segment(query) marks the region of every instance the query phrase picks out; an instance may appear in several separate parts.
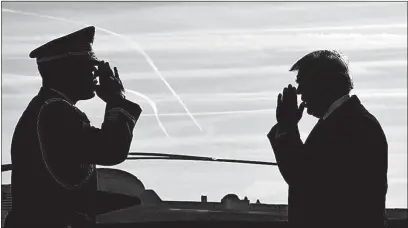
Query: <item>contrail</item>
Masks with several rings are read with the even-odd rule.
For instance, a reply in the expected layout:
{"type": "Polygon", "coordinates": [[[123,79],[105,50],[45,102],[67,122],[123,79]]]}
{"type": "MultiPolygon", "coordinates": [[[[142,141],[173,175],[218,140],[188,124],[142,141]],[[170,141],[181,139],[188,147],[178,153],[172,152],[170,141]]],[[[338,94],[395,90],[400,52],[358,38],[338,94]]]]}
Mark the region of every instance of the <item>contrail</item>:
{"type": "MultiPolygon", "coordinates": [[[[228,111],[208,112],[197,112],[193,113],[194,115],[199,116],[203,116],[222,115],[231,115],[236,114],[255,113],[260,113],[264,112],[266,113],[270,112],[271,113],[275,112],[276,109],[257,109],[253,110],[238,110],[228,111]]],[[[184,116],[187,114],[185,113],[160,113],[162,114],[157,114],[160,116],[184,116]]],[[[141,114],[141,116],[147,117],[151,117],[156,116],[156,114],[141,114]]],[[[93,116],[99,118],[104,118],[104,116],[93,116]]]]}
{"type": "Polygon", "coordinates": [[[158,111],[155,103],[149,98],[145,95],[141,93],[128,89],[126,89],[126,91],[138,96],[139,96],[148,101],[148,102],[152,108],[154,113],[154,115],[156,118],[160,127],[164,133],[165,133],[167,137],[171,138],[167,131],[161,122],[159,118],[158,111]]]}
{"type": "MultiPolygon", "coordinates": [[[[159,125],[162,130],[166,135],[167,137],[171,138],[167,131],[164,127],[160,120],[158,115],[158,111],[155,103],[149,98],[145,95],[132,90],[127,89],[126,91],[127,91],[141,97],[147,101],[151,106],[155,115],[159,125]]],[[[69,23],[73,23],[87,26],[87,24],[82,23],[70,20],[63,18],[59,18],[50,16],[27,12],[19,11],[8,9],[2,9],[3,12],[8,12],[22,14],[24,15],[35,16],[50,19],[63,21],[69,23]]],[[[95,27],[95,28],[100,30],[123,38],[122,36],[113,32],[103,29],[95,27]]],[[[157,68],[156,71],[158,71],[157,68]]]]}
{"type": "MultiPolygon", "coordinates": [[[[142,48],[135,42],[131,39],[127,37],[112,31],[99,27],[95,26],[95,29],[102,31],[109,34],[120,38],[125,40],[130,43],[132,47],[133,47],[141,54],[163,82],[174,96],[175,96],[178,101],[182,106],[188,115],[192,120],[197,127],[203,132],[203,129],[190,112],[184,103],[160,72],[152,60],[142,48]]],[[[20,14],[24,15],[33,16],[50,19],[55,20],[63,21],[69,23],[79,24],[83,26],[89,26],[90,24],[83,23],[63,18],[50,16],[46,15],[28,12],[16,10],[8,9],[2,9],[3,12],[7,12],[20,14]]]]}

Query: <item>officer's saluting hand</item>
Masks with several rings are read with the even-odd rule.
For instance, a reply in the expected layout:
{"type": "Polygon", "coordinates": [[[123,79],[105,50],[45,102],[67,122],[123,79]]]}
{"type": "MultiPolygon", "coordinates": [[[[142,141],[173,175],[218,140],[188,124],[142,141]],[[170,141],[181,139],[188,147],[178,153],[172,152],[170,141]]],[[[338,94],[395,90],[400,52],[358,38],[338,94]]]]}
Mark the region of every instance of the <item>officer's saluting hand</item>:
{"type": "Polygon", "coordinates": [[[124,87],[120,78],[119,79],[119,74],[117,69],[118,68],[114,67],[114,72],[112,72],[112,70],[109,64],[109,62],[100,61],[99,66],[98,64],[98,69],[95,73],[95,77],[99,77],[99,82],[101,84],[97,86],[96,91],[97,96],[106,102],[110,99],[117,97],[121,97],[124,98],[124,87]]]}

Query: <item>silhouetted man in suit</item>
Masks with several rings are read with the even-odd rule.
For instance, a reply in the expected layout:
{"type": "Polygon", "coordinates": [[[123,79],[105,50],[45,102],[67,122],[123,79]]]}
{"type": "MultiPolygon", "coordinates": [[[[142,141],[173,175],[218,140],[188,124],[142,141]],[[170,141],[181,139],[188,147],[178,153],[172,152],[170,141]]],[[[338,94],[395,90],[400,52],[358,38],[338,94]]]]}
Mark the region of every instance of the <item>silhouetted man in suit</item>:
{"type": "Polygon", "coordinates": [[[38,94],[31,101],[19,120],[14,133],[11,147],[12,169],[12,210],[7,218],[6,227],[54,227],[80,227],[91,225],[95,219],[95,195],[97,188],[95,165],[113,166],[122,162],[127,158],[132,140],[132,132],[141,112],[139,105],[125,99],[123,86],[116,68],[112,71],[108,63],[97,59],[92,49],[92,45],[94,38],[95,28],[91,26],[68,35],[51,41],[32,51],[29,56],[37,60],[38,68],[43,80],[43,85],[38,94]],[[101,128],[93,127],[85,114],[75,106],[78,100],[89,100],[95,96],[95,92],[106,104],[105,117],[101,128]],[[99,76],[99,86],[96,80],[99,76]]]}
{"type": "Polygon", "coordinates": [[[320,227],[324,228],[337,227],[368,227],[384,227],[386,223],[385,206],[387,187],[387,165],[388,147],[385,135],[377,119],[369,112],[364,107],[357,96],[349,94],[353,86],[349,73],[347,64],[343,57],[336,51],[321,50],[308,54],[296,62],[289,71],[298,71],[296,81],[298,85],[297,89],[291,85],[283,89],[283,93],[278,95],[278,100],[276,112],[277,123],[270,131],[267,136],[272,146],[281,174],[289,186],[289,224],[293,227],[320,227]],[[320,119],[303,144],[301,140],[297,123],[301,119],[304,108],[307,108],[307,113],[320,119]],[[301,95],[302,102],[298,108],[297,102],[297,94],[301,95]]]}

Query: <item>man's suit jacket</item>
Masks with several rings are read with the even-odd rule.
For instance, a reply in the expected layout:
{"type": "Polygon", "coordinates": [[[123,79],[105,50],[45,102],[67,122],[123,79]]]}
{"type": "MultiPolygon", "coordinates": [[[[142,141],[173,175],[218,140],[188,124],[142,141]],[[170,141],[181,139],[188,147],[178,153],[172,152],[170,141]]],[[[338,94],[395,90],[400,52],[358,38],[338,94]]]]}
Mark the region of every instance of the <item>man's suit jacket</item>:
{"type": "Polygon", "coordinates": [[[309,135],[306,141],[302,143],[298,129],[282,134],[277,123],[268,135],[282,176],[289,185],[289,223],[296,227],[385,227],[385,204],[387,188],[387,171],[388,147],[386,137],[377,119],[364,108],[357,96],[354,95],[324,120],[319,120],[315,127],[309,135]]]}
{"type": "Polygon", "coordinates": [[[31,101],[19,120],[14,133],[11,148],[12,168],[12,210],[7,220],[9,224],[16,224],[20,227],[25,225],[44,226],[48,224],[57,227],[81,217],[92,222],[94,218],[95,193],[97,189],[95,165],[111,165],[118,164],[125,160],[128,154],[133,135],[132,131],[141,113],[140,106],[125,99],[118,99],[107,102],[104,121],[101,128],[91,126],[87,116],[70,102],[66,97],[54,90],[42,87],[37,95],[31,101]]]}

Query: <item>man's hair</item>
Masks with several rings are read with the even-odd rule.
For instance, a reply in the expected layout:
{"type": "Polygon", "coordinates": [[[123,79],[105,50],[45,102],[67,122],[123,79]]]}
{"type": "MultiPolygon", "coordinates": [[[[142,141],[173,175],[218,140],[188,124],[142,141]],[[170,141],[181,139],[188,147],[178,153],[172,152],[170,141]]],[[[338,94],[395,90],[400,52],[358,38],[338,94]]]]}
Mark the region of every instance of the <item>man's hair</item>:
{"type": "MultiPolygon", "coordinates": [[[[302,73],[310,74],[319,79],[335,80],[339,82],[339,89],[343,90],[348,93],[354,88],[353,83],[351,78],[349,74],[348,63],[345,56],[337,51],[333,50],[320,50],[309,53],[300,59],[291,67],[290,71],[298,71],[302,73]]],[[[300,80],[297,78],[297,82],[300,80]]]]}

